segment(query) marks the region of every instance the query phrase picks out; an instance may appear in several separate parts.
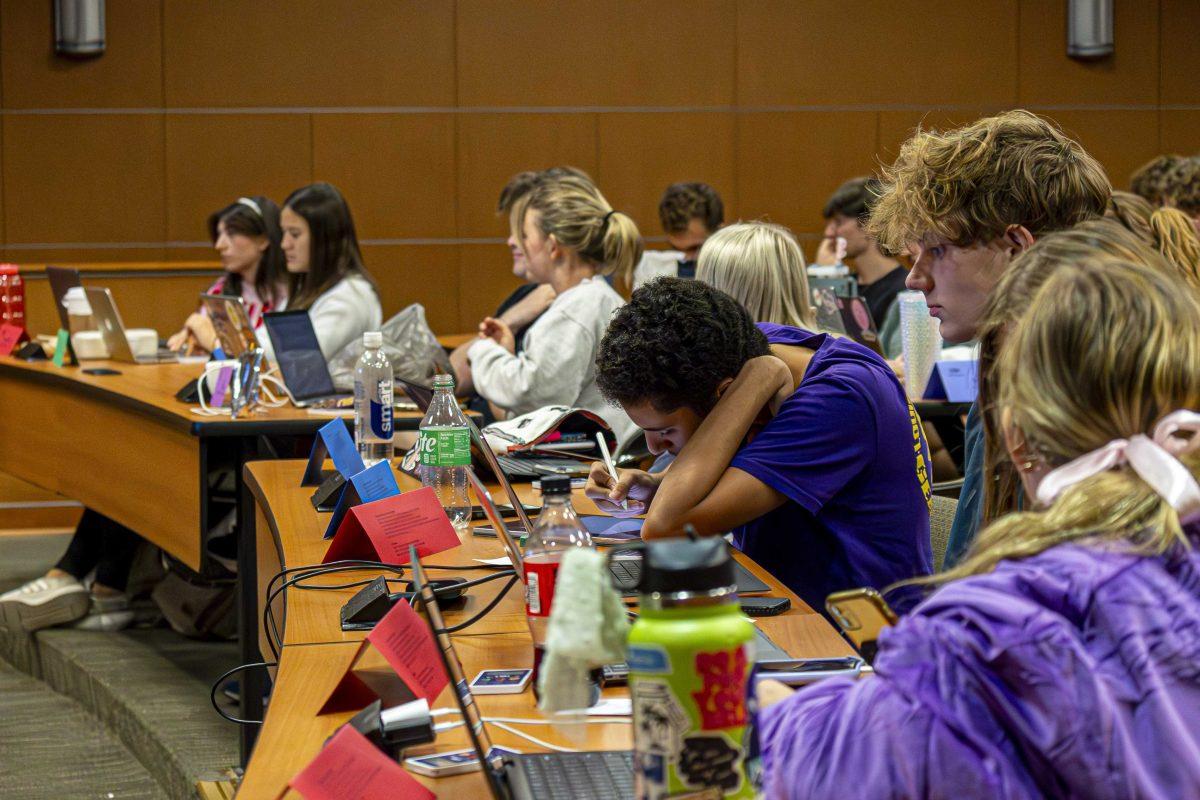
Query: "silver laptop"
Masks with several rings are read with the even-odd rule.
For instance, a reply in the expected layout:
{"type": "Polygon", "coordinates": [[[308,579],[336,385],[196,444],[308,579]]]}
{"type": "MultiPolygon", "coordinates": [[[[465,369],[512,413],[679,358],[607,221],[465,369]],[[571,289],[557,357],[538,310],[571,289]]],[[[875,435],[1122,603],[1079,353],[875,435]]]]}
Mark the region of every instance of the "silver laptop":
{"type": "Polygon", "coordinates": [[[160,363],[174,363],[179,361],[178,354],[168,349],[159,348],[154,356],[144,357],[134,357],[125,332],[125,328],[110,290],[106,288],[86,287],[85,292],[95,321],[109,352],[111,359],[122,362],[147,364],[160,363]]]}

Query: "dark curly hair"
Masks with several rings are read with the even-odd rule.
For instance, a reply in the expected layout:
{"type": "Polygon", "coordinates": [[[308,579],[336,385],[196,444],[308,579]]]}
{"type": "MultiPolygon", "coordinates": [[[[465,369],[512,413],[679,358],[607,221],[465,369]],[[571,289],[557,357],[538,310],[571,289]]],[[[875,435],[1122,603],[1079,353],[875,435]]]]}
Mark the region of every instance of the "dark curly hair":
{"type": "Polygon", "coordinates": [[[722,380],[736,376],[746,361],[769,353],[769,344],[746,310],[730,296],[700,281],[662,277],[635,290],[629,303],[618,309],[600,344],[597,359],[597,382],[606,399],[621,404],[648,402],[657,410],[668,413],[685,406],[702,415],[709,413],[717,401],[716,390],[722,380]]]}

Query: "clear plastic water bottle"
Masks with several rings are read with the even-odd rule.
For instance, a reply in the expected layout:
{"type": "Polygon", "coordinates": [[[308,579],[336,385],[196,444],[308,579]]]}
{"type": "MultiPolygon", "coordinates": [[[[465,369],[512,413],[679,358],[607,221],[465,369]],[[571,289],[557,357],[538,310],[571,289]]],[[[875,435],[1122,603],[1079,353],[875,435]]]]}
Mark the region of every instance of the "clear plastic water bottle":
{"type": "MultiPolygon", "coordinates": [[[[571,484],[568,476],[550,476],[541,479],[543,507],[525,544],[524,563],[526,586],[526,611],[534,648],[532,683],[537,693],[538,674],[544,654],[546,637],[558,570],[565,552],[572,547],[594,547],[590,534],[574,510],[571,501],[571,484]]],[[[592,703],[599,697],[598,673],[592,675],[594,689],[592,703]]]]}
{"type": "Polygon", "coordinates": [[[465,528],[470,520],[471,505],[468,493],[468,479],[466,471],[471,464],[470,435],[467,422],[454,396],[454,378],[450,375],[441,374],[434,377],[434,395],[427,413],[420,426],[419,439],[419,473],[423,485],[433,487],[448,517],[455,528],[465,528]]]}
{"type": "Polygon", "coordinates": [[[381,349],[383,335],[378,331],[370,331],[363,334],[364,352],[356,365],[355,374],[355,431],[356,445],[366,467],[391,458],[393,443],[393,372],[389,361],[381,349]]]}

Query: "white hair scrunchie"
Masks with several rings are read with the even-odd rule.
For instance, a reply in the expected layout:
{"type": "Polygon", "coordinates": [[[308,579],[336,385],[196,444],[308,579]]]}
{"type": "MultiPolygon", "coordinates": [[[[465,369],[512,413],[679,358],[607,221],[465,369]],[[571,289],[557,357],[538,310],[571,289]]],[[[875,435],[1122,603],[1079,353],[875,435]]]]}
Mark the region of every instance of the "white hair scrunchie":
{"type": "Polygon", "coordinates": [[[1100,448],[1075,459],[1047,474],[1038,486],[1037,499],[1044,505],[1049,505],[1066,489],[1088,478],[1126,463],[1158,494],[1183,516],[1200,510],[1200,487],[1189,470],[1179,461],[1179,457],[1200,448],[1200,413],[1180,409],[1166,416],[1156,425],[1152,436],[1137,434],[1127,439],[1117,439],[1100,448]],[[1187,439],[1175,435],[1181,431],[1189,431],[1193,435],[1187,439]]]}

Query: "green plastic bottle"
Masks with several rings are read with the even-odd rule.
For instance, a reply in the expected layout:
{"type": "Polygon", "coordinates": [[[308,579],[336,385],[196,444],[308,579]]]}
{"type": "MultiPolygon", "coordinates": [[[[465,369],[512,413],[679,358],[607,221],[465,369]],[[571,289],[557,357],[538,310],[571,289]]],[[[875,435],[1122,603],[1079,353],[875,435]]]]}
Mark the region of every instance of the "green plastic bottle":
{"type": "Polygon", "coordinates": [[[738,606],[733,561],[724,540],[715,537],[701,540],[675,539],[646,543],[639,586],[640,612],[629,634],[627,659],[633,711],[636,786],[639,800],[657,800],[678,795],[711,798],[754,798],[758,789],[758,751],[753,728],[754,627],[738,606]]]}

